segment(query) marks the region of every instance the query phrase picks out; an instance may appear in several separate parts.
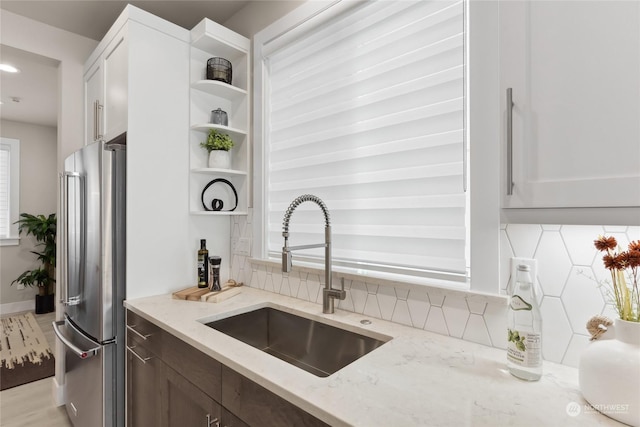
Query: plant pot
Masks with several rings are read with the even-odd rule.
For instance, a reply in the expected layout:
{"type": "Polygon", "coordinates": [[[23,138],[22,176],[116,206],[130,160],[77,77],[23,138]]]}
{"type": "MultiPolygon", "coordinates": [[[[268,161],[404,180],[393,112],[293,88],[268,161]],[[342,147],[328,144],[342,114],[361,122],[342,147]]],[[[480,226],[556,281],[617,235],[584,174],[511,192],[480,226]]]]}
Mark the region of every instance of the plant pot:
{"type": "Polygon", "coordinates": [[[590,342],[582,354],[579,365],[579,386],[584,398],[598,411],[611,418],[636,427],[640,426],[640,380],[640,323],[616,319],[613,325],[606,327],[606,331],[596,339],[590,342]]]}
{"type": "Polygon", "coordinates": [[[36,299],[35,304],[35,314],[42,314],[51,312],[55,311],[55,302],[54,293],[49,295],[36,295],[35,298],[36,299]]]}
{"type": "Polygon", "coordinates": [[[212,150],[209,154],[208,164],[209,168],[231,169],[231,152],[223,150],[212,150]]]}

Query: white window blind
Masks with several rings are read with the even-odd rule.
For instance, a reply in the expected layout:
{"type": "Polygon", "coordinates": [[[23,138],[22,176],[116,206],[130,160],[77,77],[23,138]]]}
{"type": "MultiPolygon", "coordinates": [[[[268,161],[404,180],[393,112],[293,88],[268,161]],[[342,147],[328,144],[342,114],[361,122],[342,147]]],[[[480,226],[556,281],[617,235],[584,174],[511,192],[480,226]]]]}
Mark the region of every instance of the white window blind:
{"type": "Polygon", "coordinates": [[[18,233],[17,228],[19,227],[14,223],[18,220],[19,202],[19,141],[14,139],[6,138],[1,138],[0,143],[0,238],[6,239],[11,238],[16,238],[18,233]]]}
{"type": "MultiPolygon", "coordinates": [[[[265,96],[266,226],[269,255],[281,252],[283,215],[292,200],[302,194],[314,194],[325,202],[331,214],[334,264],[417,275],[452,274],[460,279],[466,278],[466,231],[464,95],[464,2],[422,1],[375,1],[363,3],[324,22],[265,57],[267,77],[265,96]]],[[[303,203],[294,212],[290,225],[290,244],[295,245],[324,242],[323,216],[315,203],[303,203]]],[[[309,260],[324,253],[305,250],[309,260]]],[[[296,252],[294,258],[300,259],[302,252],[296,252]]]]}

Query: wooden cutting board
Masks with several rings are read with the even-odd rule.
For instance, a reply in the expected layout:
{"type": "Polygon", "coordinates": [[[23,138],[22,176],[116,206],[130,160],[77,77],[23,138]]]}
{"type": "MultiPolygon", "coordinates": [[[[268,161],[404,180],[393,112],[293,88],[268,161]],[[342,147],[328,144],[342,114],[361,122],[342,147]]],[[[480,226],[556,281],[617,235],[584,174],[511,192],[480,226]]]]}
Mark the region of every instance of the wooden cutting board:
{"type": "Polygon", "coordinates": [[[193,286],[173,293],[172,295],[174,299],[179,299],[191,301],[200,301],[202,296],[210,292],[209,288],[198,288],[197,286],[193,286]]]}
{"type": "Polygon", "coordinates": [[[172,295],[174,299],[180,299],[190,301],[199,301],[216,303],[232,297],[240,293],[240,287],[244,284],[233,281],[229,281],[222,286],[221,290],[212,292],[207,288],[199,288],[196,286],[190,287],[173,293],[172,295]]]}

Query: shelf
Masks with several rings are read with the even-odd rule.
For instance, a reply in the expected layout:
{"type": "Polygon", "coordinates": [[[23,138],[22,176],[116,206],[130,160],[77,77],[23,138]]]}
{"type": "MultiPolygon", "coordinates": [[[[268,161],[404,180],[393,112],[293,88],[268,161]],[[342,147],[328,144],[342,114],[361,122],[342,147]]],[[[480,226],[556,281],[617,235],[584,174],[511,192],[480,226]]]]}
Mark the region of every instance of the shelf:
{"type": "Polygon", "coordinates": [[[237,102],[247,97],[247,91],[232,85],[216,80],[199,80],[191,83],[191,88],[210,94],[231,100],[233,102],[237,102]]]}
{"type": "Polygon", "coordinates": [[[240,137],[244,137],[248,134],[246,132],[239,129],[231,128],[226,126],[215,124],[206,123],[204,124],[200,124],[192,125],[191,128],[192,130],[203,131],[207,131],[207,132],[211,129],[216,129],[220,131],[225,132],[229,134],[233,137],[233,136],[240,137]]]}
{"type": "Polygon", "coordinates": [[[250,50],[250,41],[249,39],[226,28],[219,24],[208,19],[204,19],[191,30],[191,46],[198,49],[208,52],[214,55],[223,57],[229,60],[248,55],[250,50]]]}
{"type": "Polygon", "coordinates": [[[237,211],[221,211],[223,212],[217,211],[191,211],[190,213],[191,215],[204,216],[246,216],[248,213],[245,211],[239,211],[235,210],[237,211]]]}
{"type": "Polygon", "coordinates": [[[247,172],[245,171],[229,169],[211,168],[194,168],[190,170],[193,173],[206,174],[210,174],[214,175],[216,174],[231,175],[235,175],[246,176],[247,172]]]}

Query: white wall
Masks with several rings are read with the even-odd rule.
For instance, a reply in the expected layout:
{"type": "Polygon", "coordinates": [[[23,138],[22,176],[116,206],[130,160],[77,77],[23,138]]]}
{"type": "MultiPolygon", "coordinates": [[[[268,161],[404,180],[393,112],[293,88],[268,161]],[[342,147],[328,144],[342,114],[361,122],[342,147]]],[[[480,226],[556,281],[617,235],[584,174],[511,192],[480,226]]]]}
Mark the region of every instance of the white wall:
{"type": "MultiPolygon", "coordinates": [[[[46,215],[56,212],[57,197],[56,172],[57,131],[55,127],[44,126],[5,120],[1,120],[0,125],[0,136],[20,140],[20,213],[42,214],[46,215]]],[[[14,307],[20,311],[34,308],[34,295],[38,293],[36,287],[18,290],[16,284],[11,285],[12,281],[18,277],[24,271],[35,268],[38,264],[35,256],[29,251],[33,250],[36,242],[33,236],[26,237],[22,234],[19,246],[5,246],[0,248],[0,311],[12,312],[14,307]]]]}
{"type": "Polygon", "coordinates": [[[223,23],[224,26],[250,39],[259,31],[304,3],[306,1],[294,0],[289,0],[279,1],[263,1],[251,2],[234,14],[233,16],[223,23]]]}

